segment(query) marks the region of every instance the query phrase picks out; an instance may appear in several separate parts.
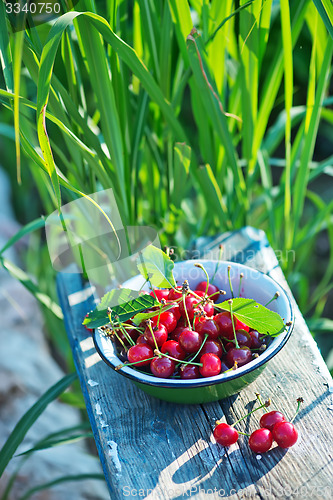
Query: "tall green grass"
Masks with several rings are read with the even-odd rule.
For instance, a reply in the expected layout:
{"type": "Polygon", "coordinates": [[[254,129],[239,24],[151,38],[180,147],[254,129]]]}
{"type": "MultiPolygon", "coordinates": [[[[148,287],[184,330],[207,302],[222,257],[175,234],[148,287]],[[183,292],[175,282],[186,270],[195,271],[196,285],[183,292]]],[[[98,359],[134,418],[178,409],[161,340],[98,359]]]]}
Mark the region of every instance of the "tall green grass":
{"type": "MultiPolygon", "coordinates": [[[[14,34],[5,15],[4,4],[0,1],[0,44],[3,86],[0,90],[0,101],[4,110],[12,112],[16,143],[18,180],[36,186],[46,215],[70,200],[104,189],[113,188],[124,225],[149,224],[158,229],[162,243],[187,248],[193,238],[239,228],[247,224],[264,229],[273,248],[279,252],[282,266],[304,313],[318,326],[330,291],[333,272],[333,247],[332,202],[313,190],[317,181],[332,176],[332,151],[327,158],[320,155],[320,143],[325,141],[325,130],[333,124],[332,99],[329,95],[333,44],[332,37],[332,9],[329,1],[217,0],[109,0],[105,2],[81,0],[73,11],[65,13],[53,24],[46,24],[14,34]],[[327,266],[318,279],[314,250],[319,236],[325,234],[330,247],[327,266]],[[295,259],[287,258],[289,249],[294,251],[295,259]]],[[[43,278],[53,272],[42,259],[39,267],[31,256],[28,261],[38,279],[39,289],[22,280],[45,306],[58,316],[52,280],[43,278]]],[[[2,264],[21,280],[22,274],[1,255],[2,264]]],[[[44,224],[38,220],[25,227],[21,234],[29,233],[44,224]]]]}

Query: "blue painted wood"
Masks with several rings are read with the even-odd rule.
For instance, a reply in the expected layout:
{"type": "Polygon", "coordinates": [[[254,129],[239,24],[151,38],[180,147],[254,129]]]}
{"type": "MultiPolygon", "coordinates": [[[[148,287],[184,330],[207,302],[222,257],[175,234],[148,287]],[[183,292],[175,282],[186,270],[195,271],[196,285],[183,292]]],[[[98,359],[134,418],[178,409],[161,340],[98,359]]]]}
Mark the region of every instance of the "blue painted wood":
{"type": "MultiPolygon", "coordinates": [[[[140,391],[128,380],[116,373],[103,362],[95,351],[91,337],[81,323],[85,315],[94,305],[93,296],[79,274],[61,273],[58,277],[58,292],[65,319],[66,327],[97,447],[112,500],[126,498],[170,499],[192,497],[200,499],[225,498],[285,498],[289,496],[297,498],[332,498],[331,482],[332,470],[331,452],[332,432],[330,404],[332,406],[331,378],[295,302],[296,320],[294,332],[286,347],[271,362],[256,382],[236,396],[219,402],[202,405],[175,405],[155,399],[140,391]],[[300,432],[299,442],[287,452],[276,447],[261,457],[257,457],[249,450],[245,436],[227,450],[214,443],[211,436],[216,420],[221,418],[230,423],[238,419],[254,406],[255,392],[260,392],[263,398],[271,397],[275,406],[290,418],[294,412],[296,397],[303,396],[305,400],[304,406],[295,422],[300,432]],[[313,431],[313,424],[325,422],[318,430],[313,431]]],[[[269,246],[265,234],[252,228],[244,228],[236,232],[209,239],[200,239],[192,250],[194,257],[216,258],[220,242],[225,246],[225,258],[245,263],[268,273],[290,292],[273,251],[269,246]]],[[[253,431],[259,423],[255,415],[237,428],[245,432],[253,431]]]]}

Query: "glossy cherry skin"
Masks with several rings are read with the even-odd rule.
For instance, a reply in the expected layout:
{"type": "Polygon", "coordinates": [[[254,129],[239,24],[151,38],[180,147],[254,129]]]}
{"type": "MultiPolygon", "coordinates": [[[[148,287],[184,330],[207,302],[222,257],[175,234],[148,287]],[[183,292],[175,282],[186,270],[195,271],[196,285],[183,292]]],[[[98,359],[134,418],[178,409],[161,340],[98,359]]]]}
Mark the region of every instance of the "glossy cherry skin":
{"type": "Polygon", "coordinates": [[[256,330],[251,329],[248,331],[252,341],[251,348],[254,349],[258,349],[262,344],[262,340],[260,339],[260,335],[258,331],[256,330]]]}
{"type": "Polygon", "coordinates": [[[281,448],[288,448],[294,445],[298,438],[298,433],[296,429],[292,423],[283,421],[275,424],[273,428],[272,434],[274,439],[281,448]]]}
{"type": "Polygon", "coordinates": [[[268,451],[271,447],[273,442],[273,436],[271,431],[262,427],[261,429],[258,429],[252,433],[249,439],[249,448],[256,453],[264,453],[268,451]]]}
{"type": "Polygon", "coordinates": [[[131,363],[135,363],[137,364],[133,366],[143,366],[148,365],[150,364],[150,360],[147,361],[148,358],[152,358],[154,355],[153,350],[149,345],[145,344],[136,344],[129,349],[127,355],[128,361],[131,363]],[[136,362],[140,361],[140,363],[136,362]]]}
{"type": "Polygon", "coordinates": [[[182,287],[179,286],[177,287],[176,288],[177,291],[170,289],[168,297],[168,300],[173,300],[178,299],[182,297],[182,287]]]}
{"type": "Polygon", "coordinates": [[[236,429],[226,423],[219,423],[215,428],[213,434],[216,441],[218,443],[224,446],[229,446],[237,442],[239,435],[236,429]]]}
{"type": "MultiPolygon", "coordinates": [[[[159,321],[159,325],[162,324],[166,327],[168,333],[170,333],[175,329],[177,325],[177,321],[176,316],[171,312],[169,311],[165,311],[160,314],[159,321]]],[[[157,324],[158,320],[158,315],[151,318],[152,324],[153,329],[157,324]]]]}
{"type": "Polygon", "coordinates": [[[244,347],[246,346],[238,348],[234,347],[228,351],[226,355],[225,362],[229,368],[233,367],[235,362],[236,362],[238,367],[242,366],[246,364],[252,360],[252,354],[251,350],[247,347],[244,347]]]}
{"type": "Polygon", "coordinates": [[[278,411],[270,411],[272,412],[265,413],[260,419],[260,427],[270,429],[268,430],[273,431],[274,426],[279,422],[285,422],[286,420],[285,416],[280,412],[278,411]]]}
{"type": "Polygon", "coordinates": [[[182,348],[178,342],[174,340],[168,340],[162,345],[161,350],[161,352],[179,360],[184,360],[186,353],[182,348]]]}
{"type": "Polygon", "coordinates": [[[154,348],[156,347],[154,339],[155,338],[158,347],[162,346],[166,341],[168,337],[168,333],[166,327],[162,324],[160,324],[158,328],[156,327],[152,327],[154,336],[154,338],[153,338],[150,328],[147,326],[145,330],[144,335],[146,339],[150,346],[154,348]]]}
{"type": "Polygon", "coordinates": [[[216,355],[221,358],[223,354],[223,350],[220,342],[217,341],[212,339],[208,338],[205,342],[200,352],[201,356],[202,355],[206,353],[212,353],[216,355]]]}
{"type": "Polygon", "coordinates": [[[213,318],[217,324],[220,331],[220,335],[230,340],[234,338],[233,328],[232,325],[231,316],[229,312],[225,311],[217,314],[213,318]]]}
{"type": "Polygon", "coordinates": [[[153,375],[160,378],[168,378],[174,373],[175,369],[175,362],[169,358],[162,356],[161,358],[157,357],[150,361],[150,369],[153,375]]]}
{"type": "Polygon", "coordinates": [[[210,353],[205,353],[207,354],[203,354],[200,358],[200,363],[202,363],[202,365],[199,369],[200,373],[203,377],[210,377],[218,375],[221,371],[221,361],[219,357],[214,354],[210,353]]]}
{"type": "Polygon", "coordinates": [[[208,334],[209,338],[215,340],[219,335],[219,329],[216,323],[213,319],[207,318],[208,319],[203,318],[199,318],[199,319],[195,327],[196,331],[204,336],[206,334],[208,334]]]}
{"type": "Polygon", "coordinates": [[[203,304],[203,307],[204,311],[209,318],[213,317],[214,313],[214,304],[212,300],[209,300],[203,304]]]}
{"type": "Polygon", "coordinates": [[[144,335],[145,334],[142,334],[137,338],[136,343],[137,344],[145,344],[149,345],[149,344],[146,339],[144,335]]]}
{"type": "Polygon", "coordinates": [[[175,305],[172,308],[168,309],[168,312],[170,312],[174,314],[176,318],[177,322],[181,317],[181,312],[180,314],[179,304],[175,302],[167,300],[167,304],[170,305],[172,303],[175,305]]]}
{"type": "Polygon", "coordinates": [[[201,334],[195,331],[188,328],[185,328],[179,337],[179,342],[182,348],[188,353],[193,353],[197,352],[201,345],[203,340],[203,338],[201,334]]]}
{"type": "MultiPolygon", "coordinates": [[[[213,284],[209,283],[207,293],[208,296],[212,296],[210,297],[215,303],[219,296],[219,290],[217,286],[213,284]]],[[[207,282],[205,281],[201,281],[196,287],[195,292],[201,291],[205,293],[206,291],[207,286],[207,282]]]]}
{"type": "Polygon", "coordinates": [[[186,364],[188,365],[182,365],[180,369],[180,375],[181,379],[186,380],[192,379],[196,379],[200,377],[199,367],[196,365],[186,364]]]}
{"type": "Polygon", "coordinates": [[[154,289],[154,291],[151,291],[150,294],[151,296],[156,297],[159,302],[161,302],[162,299],[167,299],[169,295],[170,290],[168,289],[154,289]]]}
{"type": "MultiPolygon", "coordinates": [[[[185,298],[185,306],[187,310],[187,314],[190,320],[193,320],[194,316],[195,307],[200,301],[201,300],[191,295],[187,295],[185,298]]],[[[180,302],[180,312],[182,316],[182,317],[186,317],[185,309],[184,306],[183,302],[180,302]]],[[[197,310],[199,310],[198,307],[197,310]]]]}
{"type": "Polygon", "coordinates": [[[177,326],[170,335],[170,339],[174,340],[178,342],[179,340],[179,338],[182,332],[188,328],[185,326],[177,326]]]}

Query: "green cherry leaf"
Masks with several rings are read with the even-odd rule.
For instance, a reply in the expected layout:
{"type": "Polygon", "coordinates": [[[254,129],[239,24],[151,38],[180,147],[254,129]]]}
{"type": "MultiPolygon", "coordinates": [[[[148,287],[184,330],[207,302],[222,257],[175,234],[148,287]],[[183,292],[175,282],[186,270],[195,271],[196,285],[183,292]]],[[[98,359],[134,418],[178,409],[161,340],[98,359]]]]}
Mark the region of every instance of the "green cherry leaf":
{"type": "Polygon", "coordinates": [[[88,328],[93,329],[109,324],[108,308],[110,305],[115,303],[116,299],[121,303],[115,306],[111,306],[111,320],[118,323],[126,321],[136,314],[145,310],[153,306],[159,305],[159,302],[153,296],[145,294],[137,296],[139,292],[127,289],[117,289],[107,293],[102,299],[100,303],[94,311],[90,312],[84,320],[82,324],[87,326],[88,328]]]}
{"type": "Polygon", "coordinates": [[[175,304],[171,303],[161,308],[160,311],[158,310],[148,313],[139,313],[135,315],[132,319],[132,320],[135,325],[139,325],[142,321],[149,319],[155,316],[158,316],[159,312],[161,313],[167,311],[172,308],[173,308],[175,304]]]}
{"type": "MultiPolygon", "coordinates": [[[[257,331],[262,334],[268,334],[272,336],[276,336],[285,330],[285,325],[280,315],[279,314],[268,309],[264,306],[251,299],[241,298],[234,298],[232,302],[232,309],[233,313],[236,318],[257,331]]],[[[230,305],[228,299],[220,304],[215,304],[215,307],[230,312],[230,305]]]]}
{"type": "Polygon", "coordinates": [[[154,286],[162,288],[169,288],[176,287],[176,283],[173,274],[174,263],[163,251],[152,245],[148,245],[140,254],[137,261],[138,268],[143,277],[147,280],[154,286]]]}

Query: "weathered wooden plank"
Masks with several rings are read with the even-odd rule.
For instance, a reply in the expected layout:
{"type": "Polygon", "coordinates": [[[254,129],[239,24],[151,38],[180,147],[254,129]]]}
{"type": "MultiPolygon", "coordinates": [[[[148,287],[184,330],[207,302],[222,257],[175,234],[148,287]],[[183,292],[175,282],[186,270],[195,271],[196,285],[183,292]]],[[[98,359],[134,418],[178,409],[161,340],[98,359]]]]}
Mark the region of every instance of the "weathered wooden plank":
{"type": "MultiPolygon", "coordinates": [[[[265,371],[255,382],[238,395],[223,401],[204,405],[175,405],[152,398],[138,389],[128,380],[111,370],[96,354],[91,338],[81,324],[84,315],[93,306],[92,297],[72,295],[82,289],[81,277],[77,275],[61,274],[59,278],[59,294],[66,321],[66,325],[98,450],[112,499],[129,498],[169,499],[191,497],[200,499],[215,498],[313,498],[332,497],[332,491],[328,494],[332,476],[331,443],[332,394],[329,389],[330,376],[300,313],[296,308],[295,332],[282,352],[269,362],[265,371]],[[296,421],[300,434],[299,442],[287,452],[276,447],[259,458],[249,450],[245,437],[227,450],[214,443],[211,435],[217,418],[225,418],[230,424],[252,408],[255,392],[261,392],[263,398],[271,397],[277,408],[291,417],[296,407],[296,398],[301,395],[306,401],[296,421]]],[[[218,244],[223,241],[227,258],[248,264],[270,274],[287,288],[275,255],[262,232],[246,228],[233,234],[219,237],[218,241],[198,241],[197,255],[205,249],[206,257],[213,258],[218,244]]],[[[259,420],[254,416],[239,426],[240,431],[254,430],[259,420]]]]}

